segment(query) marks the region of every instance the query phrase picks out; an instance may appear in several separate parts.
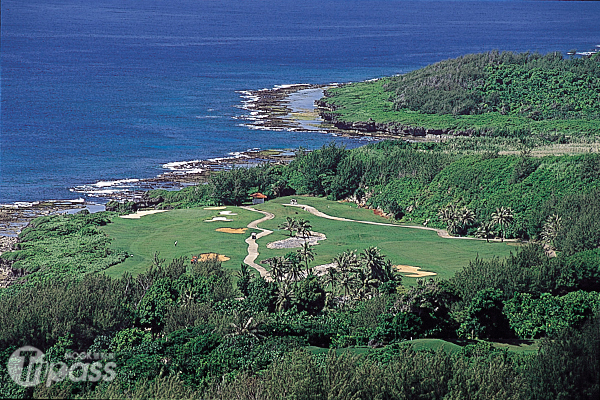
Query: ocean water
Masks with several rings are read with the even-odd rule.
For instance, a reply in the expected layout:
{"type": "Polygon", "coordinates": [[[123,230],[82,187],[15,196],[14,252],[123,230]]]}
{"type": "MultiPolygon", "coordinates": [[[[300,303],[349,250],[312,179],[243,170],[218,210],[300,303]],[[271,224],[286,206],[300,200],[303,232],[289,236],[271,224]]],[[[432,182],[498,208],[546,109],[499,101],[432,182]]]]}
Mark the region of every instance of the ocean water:
{"type": "Polygon", "coordinates": [[[137,1],[109,0],[2,0],[1,5],[1,86],[0,203],[80,197],[68,188],[94,182],[153,177],[163,172],[162,165],[171,162],[217,157],[251,148],[315,148],[334,140],[352,147],[363,142],[314,132],[261,131],[248,129],[235,117],[248,113],[240,108],[243,100],[239,91],[272,87],[279,84],[347,82],[403,73],[440,60],[474,52],[498,50],[551,52],[588,49],[600,43],[600,2],[333,0],[218,0],[159,0],[137,1]]]}

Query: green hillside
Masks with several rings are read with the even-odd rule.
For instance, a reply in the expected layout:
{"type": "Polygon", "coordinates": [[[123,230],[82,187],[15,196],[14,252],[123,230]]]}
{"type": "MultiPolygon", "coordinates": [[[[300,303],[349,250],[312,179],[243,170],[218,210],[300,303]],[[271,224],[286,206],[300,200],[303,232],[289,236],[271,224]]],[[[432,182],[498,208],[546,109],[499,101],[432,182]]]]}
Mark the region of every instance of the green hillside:
{"type": "Polygon", "coordinates": [[[439,130],[464,131],[477,135],[512,136],[534,133],[558,133],[588,135],[600,133],[600,57],[569,59],[563,59],[559,52],[545,55],[525,53],[519,54],[508,52],[492,52],[468,55],[455,59],[445,60],[406,74],[377,80],[346,85],[328,90],[321,104],[329,108],[322,113],[326,118],[339,122],[371,121],[378,123],[413,126],[439,130]]]}

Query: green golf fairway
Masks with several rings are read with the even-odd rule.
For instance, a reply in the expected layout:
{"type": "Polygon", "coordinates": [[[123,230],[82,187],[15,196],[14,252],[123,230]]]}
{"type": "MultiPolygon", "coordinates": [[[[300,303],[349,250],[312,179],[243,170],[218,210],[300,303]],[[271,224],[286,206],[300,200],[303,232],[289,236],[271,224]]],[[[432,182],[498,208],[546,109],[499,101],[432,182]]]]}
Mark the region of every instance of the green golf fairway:
{"type": "MultiPolygon", "coordinates": [[[[292,197],[283,197],[253,207],[275,214],[275,219],[261,223],[260,227],[275,232],[258,240],[259,262],[273,256],[282,256],[296,249],[267,249],[266,244],[289,237],[289,233],[278,228],[288,216],[309,220],[315,232],[323,233],[328,237],[312,248],[316,257],[311,266],[330,263],[333,257],[346,250],[355,250],[359,252],[370,246],[376,246],[395,264],[419,267],[423,270],[436,273],[438,278],[449,278],[475,258],[506,257],[515,249],[515,243],[486,242],[479,240],[451,239],[439,237],[436,232],[397,226],[380,226],[344,221],[337,221],[315,216],[297,207],[285,207],[292,197]]],[[[244,241],[253,231],[248,229],[242,234],[218,232],[216,228],[244,228],[249,223],[264,216],[259,213],[230,206],[222,210],[206,210],[202,208],[182,209],[144,216],[139,219],[115,218],[112,223],[102,229],[113,239],[112,248],[122,249],[133,255],[124,262],[106,270],[106,275],[121,276],[126,270],[135,275],[146,270],[151,264],[155,251],[168,262],[174,258],[183,256],[189,259],[193,255],[212,252],[222,254],[231,258],[223,263],[225,268],[237,270],[247,254],[247,245],[244,241]],[[218,216],[234,220],[230,222],[221,221],[204,222],[218,216]],[[220,215],[220,211],[228,211],[237,215],[220,215]]],[[[312,206],[329,215],[351,219],[388,223],[387,219],[374,215],[371,210],[362,209],[353,204],[335,202],[320,198],[296,196],[298,203],[312,206]]],[[[416,278],[406,277],[404,283],[413,284],[416,278]]]]}
{"type": "Polygon", "coordinates": [[[135,219],[114,218],[112,223],[102,228],[110,237],[114,238],[111,248],[124,250],[132,256],[125,261],[106,270],[106,274],[113,277],[119,277],[126,271],[136,275],[144,271],[151,265],[155,252],[160,252],[159,257],[165,259],[167,263],[178,257],[184,257],[189,260],[192,256],[202,253],[218,253],[226,256],[231,259],[222,263],[224,267],[230,269],[239,269],[239,265],[247,254],[247,244],[243,241],[254,231],[248,229],[242,234],[229,233],[216,231],[217,228],[246,228],[247,224],[263,216],[262,214],[249,211],[236,207],[228,207],[221,210],[207,210],[200,208],[173,210],[156,214],[148,215],[135,219]],[[234,221],[224,221],[204,222],[215,217],[224,217],[234,221]],[[223,211],[229,211],[238,215],[219,215],[223,211]]]}
{"type": "MultiPolygon", "coordinates": [[[[277,198],[254,208],[275,213],[275,219],[262,223],[261,228],[274,230],[273,234],[259,239],[259,261],[274,256],[281,256],[296,249],[267,249],[265,244],[290,237],[287,231],[277,230],[278,225],[284,222],[287,216],[308,220],[316,232],[324,233],[328,238],[312,248],[316,257],[313,266],[329,263],[334,256],[346,250],[355,250],[359,252],[370,246],[376,246],[396,265],[400,264],[418,267],[425,271],[435,272],[439,278],[449,278],[457,271],[468,265],[469,261],[479,257],[485,259],[495,257],[506,257],[517,248],[515,242],[492,242],[488,243],[484,240],[455,239],[441,238],[436,232],[432,231],[402,227],[399,223],[397,227],[371,225],[354,222],[337,221],[315,216],[297,207],[286,207],[281,204],[289,204],[291,197],[277,198]]],[[[297,203],[309,205],[326,214],[344,218],[385,223],[391,222],[374,214],[372,210],[357,208],[356,204],[335,202],[320,198],[296,196],[297,203]]],[[[417,278],[405,278],[406,283],[410,284],[417,278]]]]}

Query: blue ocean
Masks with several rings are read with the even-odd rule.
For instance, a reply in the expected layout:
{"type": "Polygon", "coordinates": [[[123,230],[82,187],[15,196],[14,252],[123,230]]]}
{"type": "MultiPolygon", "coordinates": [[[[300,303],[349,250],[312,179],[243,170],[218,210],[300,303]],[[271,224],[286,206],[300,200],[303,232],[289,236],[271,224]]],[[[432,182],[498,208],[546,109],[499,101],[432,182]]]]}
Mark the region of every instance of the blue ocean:
{"type": "Polygon", "coordinates": [[[252,148],[316,148],[333,141],[352,147],[363,144],[362,140],[334,137],[324,133],[253,130],[240,123],[242,98],[239,92],[284,84],[358,81],[406,72],[437,61],[469,53],[496,50],[540,52],[586,50],[600,43],[600,2],[338,0],[175,0],[1,0],[1,92],[0,203],[80,197],[69,190],[73,186],[111,180],[152,177],[164,172],[162,165],[171,162],[218,157],[252,148]]]}

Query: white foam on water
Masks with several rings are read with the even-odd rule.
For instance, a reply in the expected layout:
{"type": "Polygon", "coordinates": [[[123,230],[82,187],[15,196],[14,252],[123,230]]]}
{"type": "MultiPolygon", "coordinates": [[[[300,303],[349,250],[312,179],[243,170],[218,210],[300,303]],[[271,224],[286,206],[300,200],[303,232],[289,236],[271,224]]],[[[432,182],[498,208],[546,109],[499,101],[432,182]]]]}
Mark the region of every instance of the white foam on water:
{"type": "Polygon", "coordinates": [[[98,187],[103,187],[120,186],[124,184],[133,183],[139,182],[139,179],[120,179],[122,180],[108,181],[100,181],[94,184],[93,185],[93,186],[98,187]]]}
{"type": "Polygon", "coordinates": [[[276,85],[275,84],[274,89],[284,89],[296,87],[303,86],[310,86],[310,84],[305,84],[305,83],[303,84],[288,84],[276,85]]]}
{"type": "Polygon", "coordinates": [[[162,165],[162,168],[166,169],[177,170],[182,168],[180,167],[183,167],[192,163],[199,163],[202,161],[198,160],[193,160],[191,161],[182,161],[166,163],[167,164],[162,165]]]}

